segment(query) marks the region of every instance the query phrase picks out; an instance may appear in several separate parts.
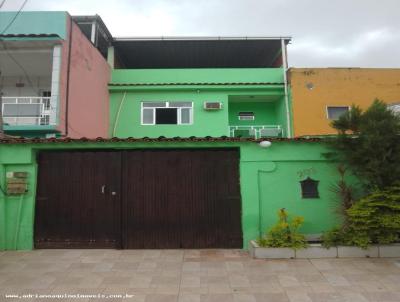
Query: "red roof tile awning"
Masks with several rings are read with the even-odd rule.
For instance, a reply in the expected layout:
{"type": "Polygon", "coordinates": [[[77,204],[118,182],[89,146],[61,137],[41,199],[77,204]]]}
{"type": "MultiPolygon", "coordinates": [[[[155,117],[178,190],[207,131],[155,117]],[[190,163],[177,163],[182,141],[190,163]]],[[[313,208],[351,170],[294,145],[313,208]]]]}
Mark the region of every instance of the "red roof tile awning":
{"type": "Polygon", "coordinates": [[[293,138],[267,138],[257,139],[251,138],[229,137],[225,136],[219,137],[212,137],[208,136],[204,137],[194,137],[194,136],[185,138],[179,137],[167,138],[162,136],[157,138],[147,138],[149,137],[135,138],[131,137],[125,138],[119,138],[115,137],[111,138],[104,138],[100,137],[96,138],[68,138],[70,137],[62,138],[24,138],[8,137],[0,139],[0,144],[26,144],[67,143],[114,143],[112,142],[129,143],[154,142],[234,142],[238,143],[243,142],[253,142],[257,143],[266,140],[274,142],[318,142],[322,140],[321,138],[312,137],[310,138],[305,137],[293,138]]]}

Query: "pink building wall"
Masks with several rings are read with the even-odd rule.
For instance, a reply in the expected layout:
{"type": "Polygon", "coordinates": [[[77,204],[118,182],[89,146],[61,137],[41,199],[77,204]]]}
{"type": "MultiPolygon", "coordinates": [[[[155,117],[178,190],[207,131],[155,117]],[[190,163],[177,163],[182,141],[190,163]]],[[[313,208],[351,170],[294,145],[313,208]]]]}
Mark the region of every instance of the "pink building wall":
{"type": "Polygon", "coordinates": [[[104,137],[108,137],[109,111],[109,104],[108,83],[110,79],[110,68],[107,62],[100,53],[83,34],[75,23],[73,23],[68,15],[67,25],[68,33],[72,22],[72,39],[70,60],[68,60],[69,44],[69,40],[63,44],[60,83],[60,105],[59,124],[58,128],[61,132],[61,135],[76,138],[85,137],[89,138],[104,137]],[[68,101],[67,98],[67,83],[69,77],[68,101]],[[70,64],[69,69],[69,76],[68,75],[68,64],[70,64]],[[67,121],[68,129],[65,126],[67,121]]]}

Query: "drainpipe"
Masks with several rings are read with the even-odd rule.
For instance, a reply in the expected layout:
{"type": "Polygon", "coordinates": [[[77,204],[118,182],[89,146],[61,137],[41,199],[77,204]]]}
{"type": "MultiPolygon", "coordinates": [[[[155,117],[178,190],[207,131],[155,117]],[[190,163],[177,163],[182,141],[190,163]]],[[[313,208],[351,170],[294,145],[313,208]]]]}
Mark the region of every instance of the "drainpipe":
{"type": "Polygon", "coordinates": [[[281,39],[282,58],[283,66],[284,72],[283,70],[284,84],[285,104],[286,110],[287,130],[287,137],[290,138],[292,137],[291,128],[291,120],[289,102],[288,87],[287,74],[288,68],[287,57],[286,48],[286,44],[284,39],[281,39]]]}
{"type": "MultiPolygon", "coordinates": [[[[3,119],[2,108],[3,104],[2,99],[2,85],[3,85],[1,82],[0,91],[0,138],[3,138],[4,136],[3,119]]],[[[1,71],[0,69],[0,78],[1,76],[1,71]]]]}
{"type": "Polygon", "coordinates": [[[71,58],[72,38],[72,33],[73,21],[71,16],[68,17],[70,17],[69,36],[68,40],[69,40],[68,52],[67,71],[67,75],[66,92],[65,111],[65,135],[67,138],[68,134],[68,122],[69,102],[69,92],[70,72],[71,58]]]}
{"type": "Polygon", "coordinates": [[[15,231],[13,239],[13,246],[14,250],[17,250],[19,237],[20,230],[22,217],[22,211],[24,195],[25,194],[21,194],[18,205],[17,217],[15,231]]]}
{"type": "Polygon", "coordinates": [[[261,238],[263,234],[262,225],[262,212],[263,210],[261,197],[261,188],[260,177],[262,172],[266,172],[258,169],[257,173],[258,197],[258,209],[259,211],[258,224],[259,238],[261,238]]]}
{"type": "Polygon", "coordinates": [[[261,238],[264,234],[265,230],[262,229],[263,219],[263,208],[262,199],[261,188],[262,186],[261,181],[261,177],[262,173],[270,173],[274,171],[275,171],[276,168],[272,169],[274,170],[262,170],[258,169],[257,172],[257,180],[258,200],[258,209],[259,213],[258,218],[258,227],[259,237],[261,238]]]}
{"type": "Polygon", "coordinates": [[[3,163],[1,163],[0,166],[0,197],[0,247],[0,251],[5,250],[6,250],[6,233],[7,235],[6,228],[7,221],[6,212],[6,193],[4,189],[5,187],[5,168],[3,163]]]}
{"type": "Polygon", "coordinates": [[[127,94],[126,90],[123,95],[122,99],[119,105],[115,120],[113,129],[112,133],[112,137],[115,137],[117,128],[119,121],[120,113],[124,103],[126,96],[126,92],[127,94]]]}

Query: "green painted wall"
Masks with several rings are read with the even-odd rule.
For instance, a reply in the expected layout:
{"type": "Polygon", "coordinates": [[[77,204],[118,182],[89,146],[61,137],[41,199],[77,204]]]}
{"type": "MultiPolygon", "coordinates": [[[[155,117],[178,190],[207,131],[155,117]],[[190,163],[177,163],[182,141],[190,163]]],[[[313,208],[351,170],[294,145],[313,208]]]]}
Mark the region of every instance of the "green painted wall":
{"type": "Polygon", "coordinates": [[[317,234],[337,224],[338,220],[334,214],[335,203],[329,191],[329,186],[338,179],[335,169],[335,164],[326,161],[322,154],[327,151],[323,143],[290,141],[292,142],[274,142],[270,148],[266,149],[260,148],[257,143],[251,142],[165,142],[133,143],[77,143],[0,145],[0,182],[4,189],[5,171],[29,171],[29,192],[23,197],[20,215],[19,210],[20,198],[0,196],[0,249],[31,249],[33,245],[33,225],[37,170],[36,165],[36,153],[41,150],[82,149],[102,149],[153,148],[195,148],[236,147],[240,148],[240,180],[242,200],[242,223],[244,238],[243,244],[246,249],[248,241],[257,237],[259,233],[275,223],[277,210],[284,207],[293,214],[305,216],[305,223],[302,231],[308,234],[317,234]],[[320,199],[301,199],[299,181],[308,176],[320,181],[320,199]],[[15,237],[17,226],[21,226],[17,237],[15,237]]]}
{"type": "Polygon", "coordinates": [[[302,231],[307,234],[317,234],[334,226],[339,221],[334,212],[336,204],[335,198],[330,191],[330,187],[339,177],[336,171],[336,165],[325,160],[322,154],[326,152],[325,146],[318,143],[278,143],[274,142],[270,148],[258,150],[251,146],[242,148],[241,167],[241,177],[242,199],[246,201],[246,205],[243,217],[243,221],[247,233],[252,237],[259,233],[263,233],[277,221],[277,211],[281,208],[286,208],[290,213],[303,216],[305,221],[302,231]],[[319,186],[320,199],[301,199],[300,181],[308,176],[320,181],[319,186]]]}
{"type": "MultiPolygon", "coordinates": [[[[21,12],[12,24],[4,34],[55,34],[59,35],[62,39],[66,39],[66,28],[67,12],[53,11],[52,12],[46,11],[27,11],[25,12],[21,12]]],[[[0,12],[0,32],[3,32],[6,27],[13,19],[17,12],[8,11],[6,12],[0,12]]]]}
{"type": "Polygon", "coordinates": [[[155,84],[164,83],[283,83],[283,68],[223,68],[215,69],[207,68],[191,69],[187,69],[113,69],[112,74],[111,83],[126,84],[151,83],[155,84]]]}
{"type": "Polygon", "coordinates": [[[32,156],[32,150],[29,146],[20,148],[3,148],[3,145],[0,149],[0,183],[1,187],[0,196],[0,249],[12,249],[10,250],[20,249],[24,250],[32,248],[34,213],[34,209],[36,189],[36,184],[37,166],[32,156]],[[28,194],[17,196],[5,196],[5,174],[12,171],[17,172],[28,172],[28,194]]]}
{"type": "MultiPolygon", "coordinates": [[[[211,136],[216,137],[229,135],[229,126],[230,122],[229,117],[229,96],[244,94],[251,95],[264,94],[279,95],[282,91],[266,86],[263,89],[257,90],[246,88],[234,91],[230,89],[212,90],[198,88],[195,92],[182,89],[174,90],[153,89],[152,91],[132,90],[127,91],[124,99],[125,91],[113,91],[110,96],[110,135],[118,137],[160,137],[158,136],[173,137],[178,136],[182,137],[199,136],[197,137],[211,136]],[[193,124],[189,125],[141,125],[141,101],[193,101],[193,124]],[[203,105],[204,101],[217,101],[223,103],[223,109],[208,111],[203,109],[203,105]]],[[[272,115],[279,116],[279,114],[271,112],[265,119],[272,119],[272,115]]],[[[250,106],[248,110],[252,110],[250,106]]]]}
{"type": "Polygon", "coordinates": [[[227,98],[226,94],[221,93],[209,92],[194,93],[192,92],[164,92],[128,92],[126,96],[120,112],[119,118],[117,120],[117,113],[123,97],[123,93],[115,93],[111,94],[110,103],[110,116],[111,136],[122,137],[157,137],[161,136],[170,137],[179,136],[183,137],[198,136],[217,136],[228,135],[227,98]],[[141,101],[153,101],[155,100],[160,101],[193,101],[193,125],[141,125],[141,101]],[[224,110],[205,111],[202,106],[204,100],[210,100],[224,102],[224,110]]]}
{"type": "Polygon", "coordinates": [[[276,125],[278,118],[276,110],[277,106],[276,102],[229,102],[229,124],[232,125],[276,125]],[[248,112],[246,111],[254,112],[255,120],[239,120],[238,117],[239,112],[248,112]]]}
{"type": "MultiPolygon", "coordinates": [[[[156,137],[163,136],[167,137],[214,136],[220,136],[229,135],[229,125],[236,120],[232,117],[239,108],[237,103],[229,101],[231,97],[262,96],[274,103],[267,104],[265,111],[262,105],[246,101],[242,106],[247,111],[255,111],[259,112],[256,122],[247,122],[248,125],[264,122],[268,124],[279,124],[286,128],[286,117],[284,113],[284,91],[283,84],[264,84],[268,83],[283,83],[283,68],[228,68],[226,69],[180,69],[120,70],[116,69],[112,71],[112,79],[109,87],[110,93],[110,136],[125,137],[156,137]],[[194,102],[193,113],[193,125],[141,125],[141,101],[190,101],[194,102]],[[223,110],[207,111],[202,108],[205,101],[215,101],[223,103],[223,110]],[[156,85],[161,83],[190,84],[196,85],[156,85]],[[118,84],[136,84],[136,86],[118,86],[118,84]],[[140,84],[151,84],[151,86],[140,86],[140,84]]],[[[241,125],[247,124],[243,121],[241,125]]]]}
{"type": "Polygon", "coordinates": [[[321,233],[326,229],[330,222],[330,216],[335,215],[336,204],[334,201],[334,197],[330,191],[332,184],[330,181],[322,181],[319,185],[320,195],[320,199],[302,199],[300,184],[288,190],[287,183],[293,184],[305,179],[309,176],[313,179],[321,180],[333,179],[338,176],[334,166],[325,162],[314,162],[310,163],[304,162],[288,162],[280,161],[275,163],[275,169],[273,174],[268,168],[259,170],[259,187],[262,205],[261,215],[262,219],[262,225],[261,229],[265,230],[271,226],[271,222],[277,219],[277,215],[276,210],[284,206],[290,213],[303,216],[306,218],[302,231],[306,233],[321,233]],[[275,208],[275,212],[270,210],[275,208]]]}

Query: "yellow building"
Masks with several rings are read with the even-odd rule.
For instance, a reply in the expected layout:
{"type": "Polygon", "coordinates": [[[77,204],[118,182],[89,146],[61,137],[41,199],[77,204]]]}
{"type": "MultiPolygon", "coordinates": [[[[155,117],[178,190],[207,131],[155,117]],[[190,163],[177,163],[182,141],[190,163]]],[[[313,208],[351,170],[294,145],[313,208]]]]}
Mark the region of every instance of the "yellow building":
{"type": "Polygon", "coordinates": [[[359,105],[362,109],[366,109],[377,98],[389,104],[400,103],[400,69],[344,68],[291,68],[289,72],[289,77],[292,91],[293,119],[294,136],[317,135],[327,135],[336,133],[334,129],[330,126],[331,121],[336,118],[349,109],[352,104],[359,105]]]}

